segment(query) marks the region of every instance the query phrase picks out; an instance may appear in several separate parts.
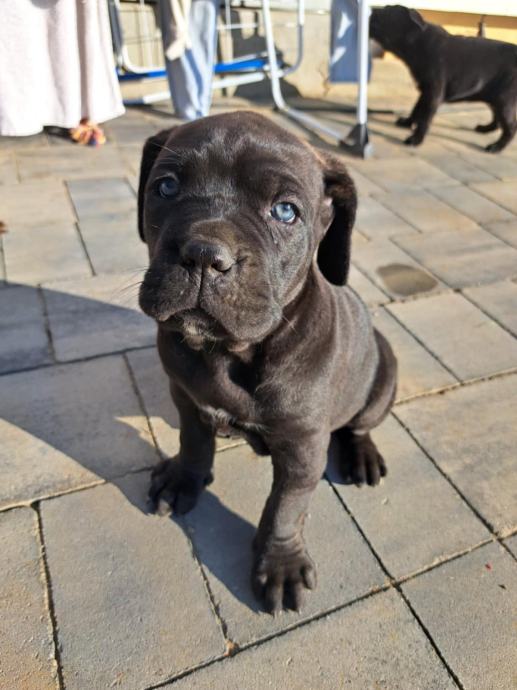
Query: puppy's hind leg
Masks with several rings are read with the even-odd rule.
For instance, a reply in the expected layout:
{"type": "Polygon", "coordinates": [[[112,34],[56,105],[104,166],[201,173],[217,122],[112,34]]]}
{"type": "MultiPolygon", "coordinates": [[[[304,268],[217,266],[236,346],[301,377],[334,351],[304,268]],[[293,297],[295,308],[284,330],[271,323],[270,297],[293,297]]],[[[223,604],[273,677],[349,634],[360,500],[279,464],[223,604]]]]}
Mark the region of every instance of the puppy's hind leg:
{"type": "Polygon", "coordinates": [[[338,443],[340,471],[345,481],[354,483],[358,486],[365,484],[376,486],[387,473],[386,464],[370,435],[369,431],[379,425],[389,412],[394,400],[396,392],[396,384],[397,362],[389,344],[386,340],[378,331],[374,331],[378,346],[379,360],[376,375],[367,404],[346,426],[335,431],[334,435],[338,443]]]}
{"type": "Polygon", "coordinates": [[[489,145],[485,149],[487,152],[496,153],[504,149],[513,139],[517,131],[517,102],[514,96],[513,100],[500,105],[495,106],[495,115],[502,128],[502,133],[500,138],[495,142],[489,145]]]}
{"type": "Polygon", "coordinates": [[[491,105],[492,115],[492,121],[486,125],[480,124],[475,127],[475,131],[479,133],[489,133],[496,130],[499,125],[493,108],[491,105]]]}

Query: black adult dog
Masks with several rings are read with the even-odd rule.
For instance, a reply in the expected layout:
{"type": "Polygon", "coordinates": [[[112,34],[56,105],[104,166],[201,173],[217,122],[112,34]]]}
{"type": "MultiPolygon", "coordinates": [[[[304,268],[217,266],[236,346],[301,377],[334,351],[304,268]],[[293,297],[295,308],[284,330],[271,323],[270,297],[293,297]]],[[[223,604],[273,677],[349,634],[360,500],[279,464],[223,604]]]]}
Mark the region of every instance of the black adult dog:
{"type": "Polygon", "coordinates": [[[439,26],[427,23],[417,11],[398,5],[372,10],[370,24],[370,34],[384,49],[394,53],[407,65],[420,91],[420,96],[409,117],[402,117],[397,120],[397,126],[410,128],[414,126],[414,132],[405,140],[406,144],[415,146],[421,143],[441,102],[474,101],[486,102],[492,110],[493,118],[489,124],[476,126],[476,131],[486,133],[502,128],[502,133],[499,139],[485,148],[490,152],[499,152],[511,142],[517,129],[517,46],[508,43],[476,37],[453,36],[439,26]]]}
{"type": "Polygon", "coordinates": [[[332,431],[340,444],[342,473],[355,483],[377,484],[387,469],[368,432],[387,415],[396,391],[396,361],[387,342],[372,327],[366,307],[346,283],[350,257],[350,238],[356,210],[355,187],[341,162],[315,150],[258,114],[243,112],[209,117],[159,133],[144,144],[139,190],[139,230],[149,249],[150,264],[140,289],[140,308],[158,322],[158,349],[180,417],[180,450],[178,456],[155,467],[149,495],[154,509],[185,513],[193,508],[203,488],[211,481],[216,431],[240,433],[258,454],[271,454],[274,468],[273,485],[254,540],[253,587],[270,612],[277,612],[284,604],[299,609],[304,589],[315,585],[315,569],[303,543],[302,528],[310,497],[323,473],[332,431]]]}

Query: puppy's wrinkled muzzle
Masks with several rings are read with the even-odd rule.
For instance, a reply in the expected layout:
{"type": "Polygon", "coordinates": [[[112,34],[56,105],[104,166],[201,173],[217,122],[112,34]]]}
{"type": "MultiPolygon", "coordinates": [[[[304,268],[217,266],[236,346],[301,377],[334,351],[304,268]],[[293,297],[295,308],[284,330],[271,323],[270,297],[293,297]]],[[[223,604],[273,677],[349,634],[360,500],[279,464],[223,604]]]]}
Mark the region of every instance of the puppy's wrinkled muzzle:
{"type": "Polygon", "coordinates": [[[217,274],[218,273],[227,273],[235,263],[235,259],[230,251],[224,244],[199,240],[190,240],[180,249],[181,264],[190,271],[195,270],[217,274]]]}

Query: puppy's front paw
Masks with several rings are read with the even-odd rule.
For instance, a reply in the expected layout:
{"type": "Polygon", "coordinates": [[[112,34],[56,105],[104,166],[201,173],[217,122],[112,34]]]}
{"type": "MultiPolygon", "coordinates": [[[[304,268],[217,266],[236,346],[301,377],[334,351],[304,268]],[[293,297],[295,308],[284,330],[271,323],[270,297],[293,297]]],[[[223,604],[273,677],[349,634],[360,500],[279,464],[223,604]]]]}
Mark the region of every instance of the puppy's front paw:
{"type": "Polygon", "coordinates": [[[387,470],[384,459],[377,449],[369,434],[361,435],[350,434],[343,448],[340,466],[342,475],[345,481],[353,483],[360,488],[364,483],[373,486],[379,484],[381,478],[387,476],[387,470]]]}
{"type": "Polygon", "coordinates": [[[304,603],[306,589],[313,589],[316,585],[316,571],[315,566],[302,543],[299,548],[294,549],[285,547],[267,548],[256,556],[252,572],[252,586],[256,597],[263,602],[266,610],[274,615],[280,612],[284,607],[299,611],[304,603]]]}
{"type": "Polygon", "coordinates": [[[193,509],[201,492],[214,479],[210,473],[206,478],[190,471],[183,467],[177,459],[173,458],[161,462],[152,470],[151,483],[148,494],[150,511],[162,515],[166,515],[172,512],[177,515],[182,515],[193,509]]]}
{"type": "Polygon", "coordinates": [[[489,152],[490,153],[497,153],[501,151],[504,148],[505,144],[501,144],[499,140],[485,147],[485,151],[489,152]]]}
{"type": "Polygon", "coordinates": [[[397,127],[404,128],[411,128],[412,124],[412,119],[409,117],[400,117],[396,120],[395,124],[397,127]]]}
{"type": "Polygon", "coordinates": [[[423,140],[423,136],[418,134],[415,132],[408,137],[404,140],[404,144],[408,146],[417,146],[421,144],[423,140]]]}

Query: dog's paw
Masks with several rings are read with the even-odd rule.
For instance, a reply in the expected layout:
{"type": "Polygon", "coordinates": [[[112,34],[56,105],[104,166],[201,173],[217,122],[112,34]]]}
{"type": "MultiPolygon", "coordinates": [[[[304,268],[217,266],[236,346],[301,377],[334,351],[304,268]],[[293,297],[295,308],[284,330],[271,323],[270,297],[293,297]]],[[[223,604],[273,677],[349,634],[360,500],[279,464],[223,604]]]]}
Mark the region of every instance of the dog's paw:
{"type": "Polygon", "coordinates": [[[173,458],[161,462],[152,470],[151,483],[148,494],[148,506],[150,511],[162,515],[173,513],[177,515],[183,515],[193,509],[197,502],[199,496],[203,490],[213,479],[211,474],[205,477],[193,473],[182,467],[177,459],[173,458]]]}
{"type": "Polygon", "coordinates": [[[278,547],[274,549],[266,549],[256,556],[252,572],[252,585],[256,598],[263,602],[266,611],[274,615],[286,608],[299,611],[303,605],[307,589],[314,589],[316,585],[316,570],[315,566],[302,543],[298,549],[288,549],[284,547],[278,547]]]}
{"type": "Polygon", "coordinates": [[[505,144],[501,144],[499,140],[485,147],[485,151],[491,153],[497,153],[501,151],[504,148],[505,144]]]}
{"type": "Polygon", "coordinates": [[[418,133],[413,133],[408,137],[404,140],[404,144],[408,146],[417,146],[421,144],[423,140],[423,136],[416,134],[418,133]]]}
{"type": "Polygon", "coordinates": [[[362,436],[358,435],[351,435],[349,441],[343,449],[340,467],[343,478],[346,482],[353,483],[360,487],[364,484],[374,486],[380,483],[381,478],[387,476],[387,470],[385,462],[368,433],[362,436]]]}
{"type": "Polygon", "coordinates": [[[480,133],[488,133],[496,130],[498,125],[494,123],[490,123],[485,125],[481,124],[477,125],[474,130],[475,132],[480,133]]]}
{"type": "Polygon", "coordinates": [[[397,127],[404,128],[411,128],[411,127],[413,123],[411,118],[409,117],[400,117],[396,120],[395,124],[397,127]]]}

